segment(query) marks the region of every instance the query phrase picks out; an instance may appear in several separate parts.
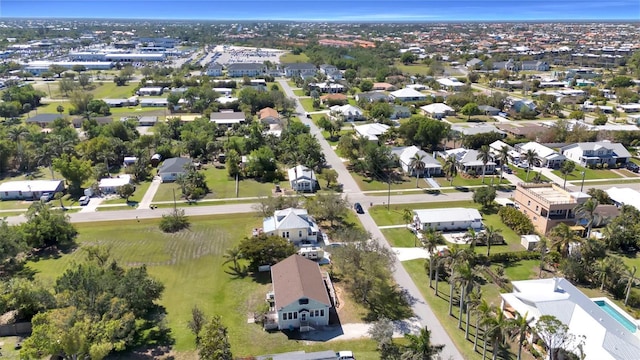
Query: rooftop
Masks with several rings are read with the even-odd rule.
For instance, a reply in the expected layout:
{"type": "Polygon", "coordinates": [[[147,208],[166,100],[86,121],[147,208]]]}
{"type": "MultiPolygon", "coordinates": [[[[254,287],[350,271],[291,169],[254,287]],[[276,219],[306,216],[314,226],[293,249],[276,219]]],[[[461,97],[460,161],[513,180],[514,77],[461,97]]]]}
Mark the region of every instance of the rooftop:
{"type": "Polygon", "coordinates": [[[274,265],[271,269],[271,273],[275,298],[275,307],[278,309],[288,305],[301,298],[308,298],[327,305],[331,305],[321,273],[318,264],[301,256],[294,254],[274,265]]]}

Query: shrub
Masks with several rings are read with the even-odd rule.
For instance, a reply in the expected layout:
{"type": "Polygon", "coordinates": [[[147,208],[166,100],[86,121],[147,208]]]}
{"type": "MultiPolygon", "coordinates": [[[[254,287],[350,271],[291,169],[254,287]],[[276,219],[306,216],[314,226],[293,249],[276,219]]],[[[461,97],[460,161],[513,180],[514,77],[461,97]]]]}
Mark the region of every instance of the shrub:
{"type": "Polygon", "coordinates": [[[531,251],[520,251],[516,252],[511,252],[497,253],[491,254],[488,258],[489,261],[493,263],[506,263],[517,262],[523,260],[535,260],[540,258],[540,253],[531,251]]]}
{"type": "Polygon", "coordinates": [[[510,207],[503,207],[499,210],[498,214],[504,224],[513,230],[519,235],[530,234],[534,232],[534,227],[530,219],[525,215],[518,210],[514,208],[510,207]]]}
{"type": "Polygon", "coordinates": [[[180,209],[174,209],[171,213],[162,215],[162,218],[159,225],[160,229],[164,232],[170,233],[174,233],[179,231],[190,227],[190,223],[188,219],[184,214],[184,210],[180,209]]]}

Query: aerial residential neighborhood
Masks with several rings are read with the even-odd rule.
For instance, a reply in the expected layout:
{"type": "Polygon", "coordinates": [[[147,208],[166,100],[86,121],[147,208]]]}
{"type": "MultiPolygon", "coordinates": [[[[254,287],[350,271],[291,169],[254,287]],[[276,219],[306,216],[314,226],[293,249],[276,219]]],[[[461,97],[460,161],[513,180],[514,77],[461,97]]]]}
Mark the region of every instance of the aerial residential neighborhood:
{"type": "Polygon", "coordinates": [[[537,359],[640,360],[640,114],[640,23],[628,17],[638,5],[625,0],[614,4],[591,3],[562,10],[550,2],[500,5],[505,18],[486,12],[497,4],[487,0],[481,9],[462,4],[370,4],[321,4],[291,2],[289,10],[252,2],[192,6],[165,2],[167,14],[147,7],[150,20],[135,14],[143,2],[133,0],[122,15],[113,13],[116,2],[105,0],[87,3],[54,2],[29,9],[21,2],[7,1],[0,18],[0,306],[0,357],[10,359],[261,359],[268,360],[537,359]],[[232,11],[262,14],[250,21],[232,11]],[[547,11],[566,11],[566,22],[547,11]]]}

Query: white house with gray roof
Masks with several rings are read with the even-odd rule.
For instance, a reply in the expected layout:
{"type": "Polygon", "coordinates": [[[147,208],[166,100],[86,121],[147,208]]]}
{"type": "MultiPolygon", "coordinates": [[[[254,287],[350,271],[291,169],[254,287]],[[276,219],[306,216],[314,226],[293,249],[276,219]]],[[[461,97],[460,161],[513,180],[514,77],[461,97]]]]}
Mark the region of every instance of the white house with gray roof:
{"type": "Polygon", "coordinates": [[[524,144],[517,144],[516,149],[521,155],[521,159],[524,159],[524,155],[530,150],[534,151],[536,154],[536,163],[531,165],[552,168],[559,168],[566,158],[565,156],[550,148],[536,142],[529,142],[524,144]]]}
{"type": "Polygon", "coordinates": [[[417,155],[423,156],[421,161],[424,165],[424,169],[419,171],[418,175],[423,176],[430,177],[434,175],[440,175],[442,171],[442,167],[439,161],[433,157],[433,155],[426,152],[415,146],[409,146],[407,147],[398,147],[392,148],[391,152],[398,157],[401,168],[406,173],[411,176],[416,176],[418,170],[411,166],[413,158],[417,155]]]}
{"type": "Polygon", "coordinates": [[[606,164],[610,167],[616,167],[627,163],[631,157],[630,153],[622,144],[603,141],[601,142],[575,143],[561,148],[560,151],[566,158],[582,166],[593,166],[599,164],[606,164]]]}
{"type": "Polygon", "coordinates": [[[288,169],[288,177],[291,187],[295,191],[310,192],[314,192],[317,188],[318,183],[314,170],[302,165],[298,165],[288,169]]]}
{"type": "Polygon", "coordinates": [[[477,158],[479,153],[477,150],[461,148],[452,149],[439,153],[445,159],[451,156],[455,157],[457,161],[457,166],[459,170],[465,173],[474,172],[479,175],[483,173],[483,166],[485,174],[491,174],[495,172],[496,164],[494,161],[490,161],[485,164],[477,158]]]}
{"type": "Polygon", "coordinates": [[[287,239],[297,245],[304,241],[316,242],[318,237],[318,226],[314,219],[308,213],[306,209],[290,208],[275,211],[274,215],[263,220],[263,232],[268,235],[275,236],[279,236],[287,239]]]}
{"type": "Polygon", "coordinates": [[[478,210],[469,208],[445,208],[441,209],[423,209],[413,210],[414,218],[413,218],[415,229],[422,230],[429,228],[439,231],[449,231],[462,230],[466,231],[470,228],[477,230],[483,230],[482,217],[478,210]]]}

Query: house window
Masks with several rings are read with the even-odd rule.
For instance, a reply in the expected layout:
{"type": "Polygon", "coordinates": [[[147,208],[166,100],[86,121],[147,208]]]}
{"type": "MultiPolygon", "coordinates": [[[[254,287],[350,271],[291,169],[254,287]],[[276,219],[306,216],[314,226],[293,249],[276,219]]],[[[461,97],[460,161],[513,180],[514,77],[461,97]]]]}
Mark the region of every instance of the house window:
{"type": "Polygon", "coordinates": [[[314,317],[314,313],[312,310],[310,313],[310,317],[314,317]]]}
{"type": "Polygon", "coordinates": [[[303,231],[299,230],[299,238],[303,237],[302,236],[302,232],[303,231]]]}
{"type": "Polygon", "coordinates": [[[298,318],[298,313],[296,312],[293,313],[293,318],[296,319],[298,318]]]}
{"type": "Polygon", "coordinates": [[[299,299],[299,304],[301,305],[305,305],[309,303],[309,300],[306,298],[303,298],[299,299]]]}
{"type": "Polygon", "coordinates": [[[535,210],[538,211],[539,210],[539,206],[536,206],[535,210]]]}
{"type": "Polygon", "coordinates": [[[319,316],[319,310],[315,310],[315,315],[316,317],[319,316]]]}
{"type": "Polygon", "coordinates": [[[529,200],[527,203],[528,207],[529,206],[531,205],[531,201],[529,200]]]}
{"type": "Polygon", "coordinates": [[[286,231],[284,232],[283,233],[283,237],[285,238],[289,238],[289,233],[290,232],[286,231]]]}
{"type": "Polygon", "coordinates": [[[283,313],[283,320],[287,320],[288,318],[288,313],[283,313]]]}
{"type": "Polygon", "coordinates": [[[324,309],[320,310],[320,316],[323,317],[324,317],[324,309]]]}
{"type": "Polygon", "coordinates": [[[455,223],[453,222],[451,222],[452,227],[455,223]]]}
{"type": "Polygon", "coordinates": [[[19,196],[22,196],[22,191],[19,191],[19,196]]]}

